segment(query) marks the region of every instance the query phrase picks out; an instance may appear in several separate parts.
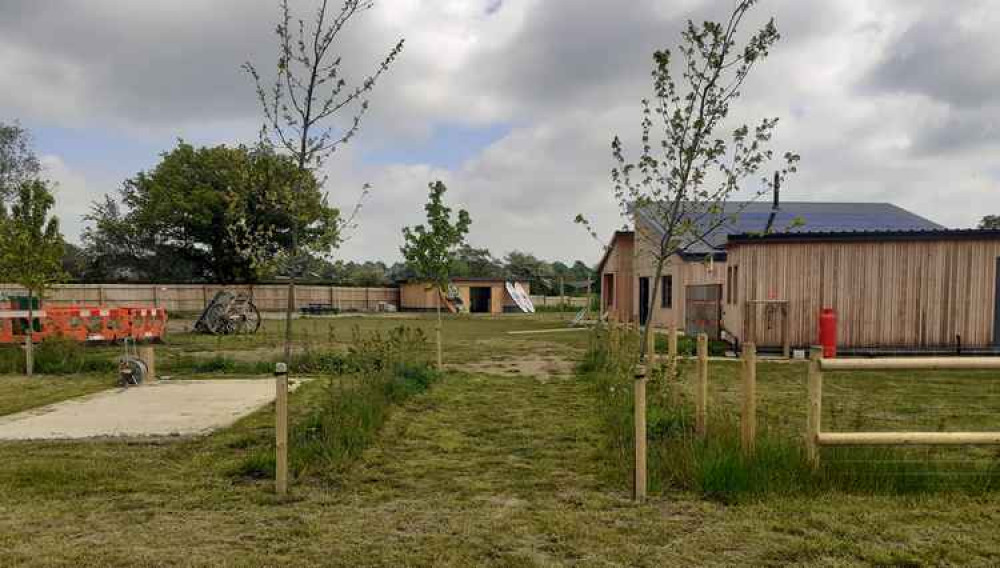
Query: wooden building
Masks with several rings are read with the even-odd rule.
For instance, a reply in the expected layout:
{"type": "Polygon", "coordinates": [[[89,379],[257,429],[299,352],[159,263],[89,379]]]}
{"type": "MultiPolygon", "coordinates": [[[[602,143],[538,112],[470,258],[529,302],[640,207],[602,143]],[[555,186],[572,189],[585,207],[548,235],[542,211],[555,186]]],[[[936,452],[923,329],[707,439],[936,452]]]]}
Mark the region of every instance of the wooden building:
{"type": "Polygon", "coordinates": [[[635,260],[634,241],[634,233],[630,231],[616,231],[596,269],[596,273],[600,275],[601,311],[614,321],[628,322],[633,320],[633,300],[634,274],[633,265],[635,260]]]}
{"type": "Polygon", "coordinates": [[[726,295],[724,326],[738,341],[753,341],[760,347],[779,347],[784,332],[792,346],[804,347],[818,343],[818,320],[822,308],[831,308],[836,312],[838,350],[856,353],[905,350],[920,351],[993,351],[1000,346],[1000,298],[998,285],[1000,258],[1000,231],[958,230],[928,230],[924,231],[885,231],[790,233],[765,235],[731,235],[728,240],[728,282],[734,287],[726,295]]]}
{"type": "MultiPolygon", "coordinates": [[[[441,310],[448,312],[487,313],[498,314],[506,312],[522,312],[506,289],[506,281],[502,279],[480,278],[456,278],[451,280],[453,295],[441,295],[441,310]]],[[[436,296],[441,293],[425,281],[409,281],[400,283],[400,309],[404,311],[436,311],[436,296]]],[[[526,295],[530,295],[530,288],[528,282],[521,282],[520,286],[524,289],[526,295]]]]}
{"type": "Polygon", "coordinates": [[[601,281],[601,304],[603,313],[610,318],[644,324],[651,315],[655,327],[676,327],[689,334],[705,332],[713,339],[724,339],[731,330],[727,325],[732,304],[725,299],[731,275],[728,265],[727,240],[729,236],[765,231],[770,223],[773,232],[799,234],[815,232],[887,230],[940,230],[940,225],[888,203],[854,203],[786,202],[777,205],[757,202],[729,202],[722,216],[730,220],[704,238],[687,244],[681,252],[670,257],[662,275],[651,314],[647,313],[653,289],[655,270],[654,249],[664,231],[647,211],[637,208],[635,215],[635,231],[616,231],[597,268],[601,281]]]}

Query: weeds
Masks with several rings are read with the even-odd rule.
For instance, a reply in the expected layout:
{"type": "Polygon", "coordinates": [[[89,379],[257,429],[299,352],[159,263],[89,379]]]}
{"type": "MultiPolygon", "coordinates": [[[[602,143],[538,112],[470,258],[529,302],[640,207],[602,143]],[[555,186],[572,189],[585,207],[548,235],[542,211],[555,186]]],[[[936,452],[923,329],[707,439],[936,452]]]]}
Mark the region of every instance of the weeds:
{"type": "MultiPolygon", "coordinates": [[[[377,333],[366,335],[355,329],[352,343],[347,353],[325,353],[308,349],[296,364],[327,375],[324,392],[314,407],[292,426],[289,446],[291,473],[297,477],[316,475],[332,476],[341,472],[359,458],[362,452],[374,442],[392,407],[428,389],[439,376],[430,363],[430,346],[422,330],[399,327],[384,335],[377,333]]],[[[273,476],[275,466],[273,446],[255,447],[235,471],[237,475],[256,478],[273,476]]]]}
{"type": "MultiPolygon", "coordinates": [[[[929,452],[913,448],[824,448],[821,468],[815,472],[808,463],[798,429],[762,427],[758,431],[754,453],[747,455],[741,448],[738,415],[718,408],[708,419],[709,430],[704,440],[694,434],[693,402],[683,385],[694,366],[690,361],[679,361],[673,376],[663,367],[651,367],[647,389],[647,419],[648,477],[651,491],[688,490],[721,502],[735,502],[772,495],[814,494],[826,491],[892,495],[939,491],[961,491],[975,493],[997,489],[1000,484],[1000,453],[986,459],[970,460],[967,452],[958,460],[934,460],[929,452]]],[[[600,328],[593,332],[578,372],[595,390],[602,430],[601,454],[609,482],[625,487],[630,486],[634,456],[633,404],[633,376],[639,339],[637,333],[614,333],[600,328]]],[[[862,418],[859,414],[846,417],[853,430],[863,429],[862,418]]],[[[833,423],[843,412],[837,407],[833,407],[833,423]]]]}
{"type": "MultiPolygon", "coordinates": [[[[90,350],[75,340],[65,338],[53,337],[40,342],[34,350],[34,369],[36,373],[45,374],[113,373],[117,371],[117,356],[106,350],[90,350]]],[[[25,372],[25,355],[23,349],[18,346],[0,347],[0,374],[20,374],[25,372]]]]}

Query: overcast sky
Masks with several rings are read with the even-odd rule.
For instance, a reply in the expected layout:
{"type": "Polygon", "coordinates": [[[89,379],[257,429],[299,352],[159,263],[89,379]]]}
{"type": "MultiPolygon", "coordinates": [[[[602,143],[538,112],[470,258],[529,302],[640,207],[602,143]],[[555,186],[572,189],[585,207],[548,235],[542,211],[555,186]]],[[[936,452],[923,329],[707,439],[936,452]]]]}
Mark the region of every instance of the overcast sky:
{"type": "MultiPolygon", "coordinates": [[[[578,211],[590,217],[603,236],[622,225],[609,185],[610,141],[618,133],[634,148],[640,100],[648,95],[652,51],[675,46],[684,20],[719,19],[733,6],[729,0],[378,0],[375,8],[356,21],[339,49],[352,70],[368,70],[401,36],[406,38],[405,52],[379,86],[361,134],[329,163],[331,202],[349,209],[366,181],[374,186],[355,236],[339,253],[343,259],[398,259],[401,226],[420,222],[429,180],[445,180],[451,201],[470,210],[473,221],[470,241],[499,255],[518,248],[548,259],[597,261],[601,247],[571,221],[578,211]]],[[[746,31],[773,16],[783,38],[749,80],[736,115],[747,119],[780,116],[774,149],[802,154],[801,172],[785,184],[783,200],[889,201],[950,227],[971,227],[986,213],[1000,214],[1000,61],[993,46],[1000,23],[1000,9],[989,1],[763,0],[746,31]]],[[[248,59],[264,69],[273,67],[276,0],[66,1],[0,0],[0,121],[18,120],[32,131],[50,177],[58,181],[57,209],[69,239],[77,240],[89,203],[155,161],[180,138],[199,144],[252,142],[262,121],[250,82],[238,67],[248,59]]],[[[292,0],[297,15],[310,16],[314,0],[292,0]]]]}

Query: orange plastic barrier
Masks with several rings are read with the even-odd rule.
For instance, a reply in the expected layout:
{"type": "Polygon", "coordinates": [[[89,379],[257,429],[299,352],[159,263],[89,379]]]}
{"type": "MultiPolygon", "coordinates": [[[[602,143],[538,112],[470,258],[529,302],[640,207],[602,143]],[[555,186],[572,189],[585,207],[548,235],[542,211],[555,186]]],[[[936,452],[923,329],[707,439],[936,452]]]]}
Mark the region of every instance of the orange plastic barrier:
{"type": "MultiPolygon", "coordinates": [[[[160,341],[164,339],[166,331],[167,314],[164,308],[140,307],[107,308],[98,306],[71,306],[67,307],[43,307],[33,311],[34,327],[33,340],[38,342],[50,337],[63,337],[82,342],[114,342],[128,337],[137,341],[160,341]]],[[[22,344],[28,327],[28,310],[15,310],[8,304],[0,304],[0,344],[22,344]]]]}

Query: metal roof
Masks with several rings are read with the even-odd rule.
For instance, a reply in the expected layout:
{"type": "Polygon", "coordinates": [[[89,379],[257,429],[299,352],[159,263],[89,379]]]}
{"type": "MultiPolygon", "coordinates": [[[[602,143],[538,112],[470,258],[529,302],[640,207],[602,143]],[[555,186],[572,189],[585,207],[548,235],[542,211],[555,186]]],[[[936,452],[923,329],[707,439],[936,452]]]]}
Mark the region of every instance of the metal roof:
{"type": "MultiPolygon", "coordinates": [[[[771,230],[773,235],[780,234],[830,233],[865,231],[938,231],[945,230],[944,226],[889,203],[839,202],[781,202],[771,230]]],[[[712,231],[702,240],[687,246],[686,255],[704,255],[723,251],[729,235],[747,235],[764,232],[773,208],[771,202],[752,202],[728,202],[722,214],[708,214],[706,223],[718,221],[719,217],[730,217],[718,228],[712,231]]],[[[663,232],[664,230],[646,208],[639,208],[636,213],[649,225],[663,232]]]]}
{"type": "Polygon", "coordinates": [[[929,230],[874,230],[840,231],[791,232],[766,234],[752,233],[729,235],[728,242],[735,243],[770,242],[830,241],[913,240],[975,240],[1000,239],[1000,230],[988,229],[933,229],[929,230]]]}

